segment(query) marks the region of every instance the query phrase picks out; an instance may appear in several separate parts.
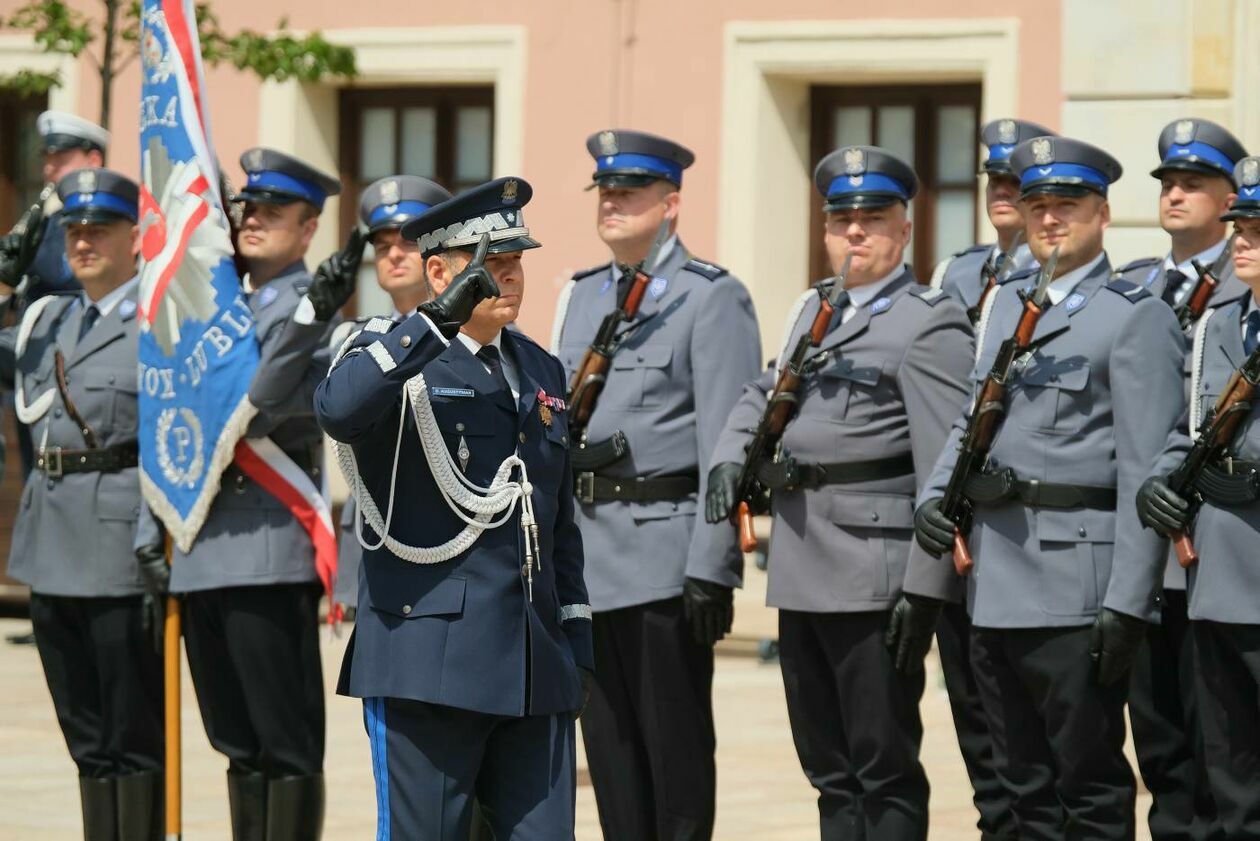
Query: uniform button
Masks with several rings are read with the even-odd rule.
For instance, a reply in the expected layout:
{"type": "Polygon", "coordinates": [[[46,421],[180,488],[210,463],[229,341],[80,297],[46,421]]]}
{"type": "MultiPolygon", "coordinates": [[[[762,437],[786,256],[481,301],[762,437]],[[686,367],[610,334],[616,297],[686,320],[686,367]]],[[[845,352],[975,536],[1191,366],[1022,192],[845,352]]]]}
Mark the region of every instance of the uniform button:
{"type": "Polygon", "coordinates": [[[59,408],[54,410],[54,416],[59,418],[63,415],[62,409],[59,408]]]}
{"type": "Polygon", "coordinates": [[[115,382],[115,376],[111,375],[108,379],[109,384],[114,384],[115,382]]]}
{"type": "Polygon", "coordinates": [[[567,436],[562,436],[561,440],[563,444],[567,444],[567,436]]]}
{"type": "Polygon", "coordinates": [[[872,512],[871,516],[871,520],[874,522],[878,522],[880,518],[878,512],[872,512]]]}
{"type": "Polygon", "coordinates": [[[1078,533],[1079,537],[1083,538],[1087,536],[1086,527],[1082,526],[1078,528],[1078,533]]]}
{"type": "Polygon", "coordinates": [[[409,614],[412,610],[412,606],[409,604],[404,604],[401,611],[405,614],[409,614]]]}
{"type": "Polygon", "coordinates": [[[55,485],[54,481],[50,480],[48,480],[47,484],[47,488],[50,492],[54,489],[55,485]]]}
{"type": "Polygon", "coordinates": [[[526,435],[523,431],[518,434],[518,440],[523,444],[526,440],[526,435]]]}
{"type": "Polygon", "coordinates": [[[637,355],[637,361],[643,362],[645,358],[644,355],[640,353],[640,354],[637,355]]]}
{"type": "Polygon", "coordinates": [[[456,423],[455,428],[457,432],[465,432],[465,425],[462,423],[456,423]]]}
{"type": "Polygon", "coordinates": [[[411,343],[411,338],[408,336],[403,336],[400,340],[401,347],[406,348],[410,347],[411,343]]]}

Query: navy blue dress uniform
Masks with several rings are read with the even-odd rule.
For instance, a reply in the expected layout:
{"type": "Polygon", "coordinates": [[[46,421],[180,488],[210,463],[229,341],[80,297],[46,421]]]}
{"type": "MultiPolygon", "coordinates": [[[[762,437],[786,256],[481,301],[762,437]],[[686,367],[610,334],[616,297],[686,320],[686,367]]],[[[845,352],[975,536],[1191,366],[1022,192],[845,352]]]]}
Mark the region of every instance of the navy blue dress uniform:
{"type": "MultiPolygon", "coordinates": [[[[1209,468],[1216,481],[1199,486],[1202,502],[1190,532],[1200,559],[1189,571],[1187,613],[1194,657],[1190,676],[1195,692],[1195,712],[1204,742],[1204,762],[1217,815],[1216,836],[1235,840],[1260,835],[1260,625],[1259,581],[1254,560],[1260,514],[1254,479],[1260,464],[1260,429],[1255,408],[1244,410],[1246,414],[1226,460],[1209,468]]],[[[1260,312],[1251,289],[1243,296],[1209,311],[1193,330],[1190,407],[1155,466],[1154,475],[1163,477],[1180,463],[1213,406],[1232,375],[1255,346],[1260,332],[1260,312]]],[[[1240,195],[1224,219],[1260,218],[1260,157],[1242,159],[1235,170],[1240,195]]],[[[1176,401],[1175,393],[1151,391],[1151,401],[1176,401]]]]}
{"type": "MultiPolygon", "coordinates": [[[[687,621],[683,595],[685,579],[697,579],[730,588],[741,584],[743,559],[729,525],[709,526],[696,514],[717,436],[744,383],[760,370],[759,334],[751,299],[742,283],[725,269],[696,258],[673,233],[645,269],[653,278],[626,340],[613,358],[606,385],[588,425],[581,452],[596,455],[577,465],[578,519],[586,549],[586,580],[593,608],[597,684],[581,723],[603,833],[609,838],[706,839],[712,835],[715,804],[715,742],[711,698],[713,645],[698,641],[687,621]],[[621,441],[617,456],[606,452],[614,439],[621,441]]],[[[693,153],[673,141],[641,132],[613,129],[592,134],[586,145],[596,164],[591,187],[636,188],[663,181],[680,189],[684,170],[693,163],[693,153]]],[[[603,318],[616,307],[628,281],[614,262],[577,273],[560,298],[551,345],[571,382],[603,318]]]]}
{"type": "MultiPolygon", "coordinates": [[[[780,658],[793,737],[802,767],[818,795],[822,839],[926,839],[928,832],[928,781],[918,758],[923,726],[918,711],[925,673],[899,673],[885,641],[891,610],[905,588],[944,600],[956,592],[955,576],[913,544],[913,503],[939,452],[950,420],[966,398],[966,376],[973,358],[972,329],[961,306],[941,291],[921,286],[903,263],[884,278],[853,288],[814,356],[803,383],[798,410],[783,436],[783,448],[797,463],[815,465],[818,481],[774,491],[767,603],[779,609],[780,658]]],[[[849,146],[823,158],[814,175],[827,210],[880,207],[913,199],[918,178],[907,165],[881,149],[849,146]]],[[[722,433],[712,462],[740,462],[778,374],[773,367],[746,386],[722,433]]],[[[783,344],[786,354],[812,323],[820,305],[813,291],[805,295],[783,344]]]]}
{"type": "MultiPolygon", "coordinates": [[[[929,285],[943,290],[962,303],[972,316],[973,323],[979,319],[978,305],[986,283],[985,272],[998,273],[1005,267],[1001,247],[992,243],[981,243],[959,252],[944,260],[936,266],[929,285]]],[[[982,127],[981,138],[986,150],[986,158],[981,167],[982,172],[992,177],[1018,178],[1010,166],[1010,154],[1019,143],[1039,136],[1055,136],[1055,132],[1033,122],[1008,118],[991,121],[982,127]]],[[[1016,271],[1032,268],[1037,264],[1025,242],[1015,250],[1016,271]]]]}
{"type": "MultiPolygon", "coordinates": [[[[361,195],[358,218],[371,236],[381,231],[401,229],[404,224],[451,197],[449,191],[426,178],[408,175],[394,175],[379,179],[368,186],[361,195]]],[[[352,608],[357,605],[362,550],[355,532],[356,505],[352,495],[346,501],[341,510],[337,578],[333,595],[334,601],[352,608]]],[[[396,312],[386,315],[363,317],[342,323],[334,332],[330,344],[330,353],[335,354],[346,339],[354,332],[360,331],[374,318],[384,317],[399,322],[411,314],[396,312]]]]}
{"type": "MultiPolygon", "coordinates": [[[[340,677],[338,693],[363,698],[377,788],[378,838],[465,840],[469,835],[474,794],[498,839],[572,839],[576,786],[574,717],[583,699],[578,669],[593,669],[589,602],[582,576],[583,548],[575,518],[563,370],[556,360],[521,333],[505,329],[485,348],[462,333],[446,339],[422,311],[399,324],[379,321],[365,326],[316,392],[316,413],[329,436],[352,447],[363,489],[383,512],[393,500],[398,510],[384,535],[365,525],[365,537],[378,548],[364,549],[356,624],[340,677]],[[430,465],[435,458],[450,467],[450,480],[489,488],[505,459],[515,456],[525,465],[536,528],[533,540],[522,532],[521,506],[441,562],[413,563],[398,554],[445,544],[465,528],[443,495],[447,486],[430,465]],[[423,402],[431,409],[430,421],[418,426],[415,408],[423,402]],[[430,453],[415,436],[427,430],[430,453]]],[[[438,205],[404,226],[402,235],[420,242],[423,256],[472,249],[487,232],[492,254],[536,247],[520,211],[532,193],[524,179],[503,177],[438,205]]]]}
{"type": "MultiPolygon", "coordinates": [[[[135,277],[92,299],[84,292],[45,296],[27,309],[20,325],[0,333],[0,370],[6,382],[14,382],[20,416],[31,425],[39,449],[36,465],[27,478],[18,508],[8,573],[31,587],[30,611],[36,641],[59,723],[80,778],[86,839],[158,839],[163,759],[162,664],[142,607],[143,586],[133,549],[140,506],[140,487],[137,464],[137,317],[135,277]]],[[[57,220],[63,226],[137,221],[137,184],[105,169],[80,169],[60,180],[57,191],[65,205],[57,220]]]]}
{"type": "MultiPolygon", "coordinates": [[[[1093,634],[1104,634],[1105,652],[1112,652],[1114,626],[1123,624],[1133,652],[1144,622],[1157,622],[1165,547],[1138,522],[1133,498],[1180,412],[1179,401],[1152,402],[1151,393],[1179,392],[1181,380],[1182,337],[1170,310],[1142,288],[1112,279],[1106,255],[1104,251],[1052,281],[1048,307],[1035,328],[1034,349],[1017,361],[987,470],[1009,478],[995,493],[971,493],[975,513],[969,539],[976,566],[965,582],[972,625],[972,663],[994,738],[999,774],[1012,798],[1020,838],[1133,839],[1135,782],[1123,753],[1125,680],[1102,683],[1103,672],[1092,664],[1093,634]]],[[[1075,140],[1043,137],[1022,143],[1011,156],[1026,201],[1040,193],[1071,196],[1103,195],[1122,171],[1107,153],[1075,140]]],[[[991,370],[1001,343],[1012,334],[1022,308],[1020,293],[1036,276],[1016,275],[1002,285],[980,335],[975,385],[991,370]]],[[[920,501],[925,509],[941,496],[958,452],[965,417],[957,420],[920,501]]]]}
{"type": "MultiPolygon", "coordinates": [[[[173,549],[170,590],[184,596],[183,626],[187,654],[204,726],[212,746],[229,759],[227,777],[234,838],[254,838],[267,825],[269,838],[317,838],[322,824],[325,711],[318,633],[319,585],[309,535],[281,501],[251,480],[237,466],[229,466],[190,552],[173,549]]],[[[315,388],[328,370],[331,323],[314,320],[307,293],[313,279],[300,259],[257,288],[245,280],[261,357],[247,396],[257,410],[245,437],[267,436],[320,486],[323,467],[323,437],[312,410],[315,388]]],[[[248,181],[233,201],[284,204],[302,201],[321,211],[326,198],[339,192],[338,181],[283,153],[262,148],[247,150],[240,159],[248,181]]]]}

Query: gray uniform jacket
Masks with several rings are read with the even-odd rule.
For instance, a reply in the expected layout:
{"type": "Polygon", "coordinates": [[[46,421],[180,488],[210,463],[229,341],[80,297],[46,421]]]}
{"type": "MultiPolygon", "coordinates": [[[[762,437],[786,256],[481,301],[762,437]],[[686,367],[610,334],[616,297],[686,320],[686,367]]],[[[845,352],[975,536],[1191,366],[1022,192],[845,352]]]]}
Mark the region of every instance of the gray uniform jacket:
{"type": "MultiPolygon", "coordinates": [[[[1132,261],[1116,270],[1113,277],[1124,280],[1147,289],[1157,298],[1161,298],[1165,290],[1167,277],[1164,257],[1151,257],[1132,261]]],[[[1231,260],[1226,264],[1218,285],[1209,301],[1209,307],[1218,307],[1248,292],[1248,288],[1237,277],[1231,260]]]]}
{"type": "MultiPolygon", "coordinates": [[[[973,246],[940,262],[934,271],[930,285],[939,288],[961,303],[966,311],[977,306],[984,287],[982,283],[982,270],[993,255],[995,244],[987,243],[973,246]]],[[[1016,251],[1016,272],[1035,267],[1037,262],[1025,246],[1016,251]]]]}
{"type": "MultiPolygon", "coordinates": [[[[658,269],[637,317],[638,327],[613,359],[607,382],[587,429],[589,442],[603,442],[620,429],[628,439],[630,455],[598,472],[609,477],[661,476],[698,472],[703,500],[712,449],[743,384],[760,370],[760,338],[751,300],[743,284],[724,270],[691,258],[680,240],[658,269]]],[[[586,560],[585,577],[593,610],[604,611],[675,597],[682,591],[685,576],[736,587],[742,582],[742,559],[733,530],[723,524],[710,526],[697,516],[697,497],[647,502],[604,501],[578,506],[576,519],[583,536],[586,560]]],[[[616,306],[616,279],[608,266],[577,276],[553,349],[562,362],[570,382],[603,317],[616,306]]]]}
{"type": "MultiPolygon", "coordinates": [[[[138,467],[115,472],[80,472],[53,478],[34,468],[28,477],[17,510],[8,573],[43,595],[114,598],[143,592],[133,548],[141,501],[138,467]]],[[[0,342],[0,373],[11,382],[15,368],[22,376],[27,404],[51,391],[53,402],[31,429],[34,446],[80,450],[88,448],[79,427],[69,416],[56,385],[54,356],[59,348],[63,354],[68,395],[103,447],[137,441],[137,369],[138,327],[135,291],[134,287],[77,342],[84,307],[79,294],[56,296],[41,311],[27,310],[36,316],[22,354],[14,360],[13,353],[16,327],[6,330],[0,342]]]]}
{"type": "MultiPolygon", "coordinates": [[[[1260,624],[1260,565],[1256,561],[1260,535],[1260,504],[1224,508],[1205,502],[1196,516],[1192,537],[1201,560],[1189,570],[1189,618],[1229,623],[1260,624]]],[[[1248,301],[1245,297],[1215,311],[1196,329],[1204,332],[1195,342],[1202,347],[1202,365],[1197,385],[1198,410],[1196,419],[1200,424],[1225,387],[1231,375],[1246,360],[1242,339],[1242,322],[1248,301]]],[[[1176,468],[1190,447],[1188,412],[1168,439],[1167,446],[1152,472],[1163,475],[1176,468]]],[[[1243,422],[1233,450],[1234,457],[1260,462],[1260,426],[1254,406],[1243,422]]],[[[1151,390],[1151,401],[1173,401],[1177,395],[1151,390]]]]}
{"type": "MultiPolygon", "coordinates": [[[[268,436],[306,470],[318,488],[323,482],[323,436],[313,414],[314,389],[327,374],[330,358],[328,347],[333,321],[302,325],[292,318],[312,279],[302,263],[298,262],[248,297],[262,356],[249,390],[249,399],[259,409],[247,432],[248,437],[268,436]]],[[[223,474],[222,485],[190,552],[174,551],[171,587],[175,593],[229,587],[315,581],[314,551],[306,532],[280,501],[231,466],[223,474]]]]}
{"type": "MultiPolygon", "coordinates": [[[[1067,627],[1090,624],[1101,605],[1149,621],[1158,621],[1164,542],[1138,522],[1134,497],[1180,414],[1182,338],[1171,309],[1139,287],[1120,281],[1109,283],[1111,268],[1105,257],[1063,303],[1050,307],[1038,321],[1031,358],[1018,363],[1010,381],[1004,416],[991,451],[990,467],[1013,469],[1020,479],[1117,488],[1115,510],[1030,508],[1014,501],[977,507],[969,540],[977,564],[967,579],[968,605],[975,626],[993,628],[1067,627]],[[1152,394],[1173,394],[1172,400],[1151,400],[1152,394]]],[[[1031,279],[1018,276],[998,289],[973,377],[975,387],[991,369],[1001,343],[1013,333],[1022,305],[1017,294],[1031,279]]],[[[941,496],[953,468],[966,417],[957,419],[919,503],[941,496]]]]}
{"type": "MultiPolygon", "coordinates": [[[[827,354],[823,367],[804,381],[798,414],[786,429],[782,444],[798,462],[839,463],[912,455],[914,475],[775,494],[767,600],[770,606],[807,612],[854,612],[886,609],[904,590],[952,600],[960,597],[957,578],[950,563],[929,558],[913,541],[913,505],[916,491],[931,472],[951,421],[967,398],[967,373],[973,361],[972,329],[961,307],[945,294],[917,284],[908,268],[846,322],[833,326],[816,352],[827,354]]],[[[773,367],[747,386],[726,424],[713,461],[743,462],[745,447],[765,407],[777,373],[773,367]]],[[[805,306],[785,346],[790,348],[811,324],[820,306],[816,295],[805,306]]]]}

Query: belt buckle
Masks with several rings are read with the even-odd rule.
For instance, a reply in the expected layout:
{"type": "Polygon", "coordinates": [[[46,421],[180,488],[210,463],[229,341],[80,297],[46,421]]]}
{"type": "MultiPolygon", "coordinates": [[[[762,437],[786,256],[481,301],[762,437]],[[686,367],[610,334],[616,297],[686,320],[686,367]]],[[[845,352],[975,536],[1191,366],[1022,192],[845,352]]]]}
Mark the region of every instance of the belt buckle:
{"type": "Polygon", "coordinates": [[[595,500],[594,496],[595,490],[595,474],[592,472],[582,472],[575,475],[575,494],[579,502],[583,504],[593,504],[595,500]]]}
{"type": "Polygon", "coordinates": [[[42,463],[42,469],[46,476],[53,478],[60,478],[63,474],[62,448],[60,446],[40,450],[40,456],[42,463]]]}

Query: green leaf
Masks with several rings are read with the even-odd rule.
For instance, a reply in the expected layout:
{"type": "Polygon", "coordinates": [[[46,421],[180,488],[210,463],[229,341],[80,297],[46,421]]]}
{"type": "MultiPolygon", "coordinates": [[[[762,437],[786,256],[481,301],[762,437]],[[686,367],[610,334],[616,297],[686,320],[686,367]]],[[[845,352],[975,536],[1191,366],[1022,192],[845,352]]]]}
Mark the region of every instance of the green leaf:
{"type": "Polygon", "coordinates": [[[69,7],[63,0],[31,0],[25,5],[20,7],[3,23],[10,28],[30,30],[36,42],[46,52],[62,53],[78,57],[96,37],[91,21],[82,13],[69,7]]]}
{"type": "Polygon", "coordinates": [[[24,69],[12,74],[0,74],[0,89],[15,93],[20,96],[41,96],[46,94],[53,88],[63,83],[58,72],[43,73],[24,69]]]}

